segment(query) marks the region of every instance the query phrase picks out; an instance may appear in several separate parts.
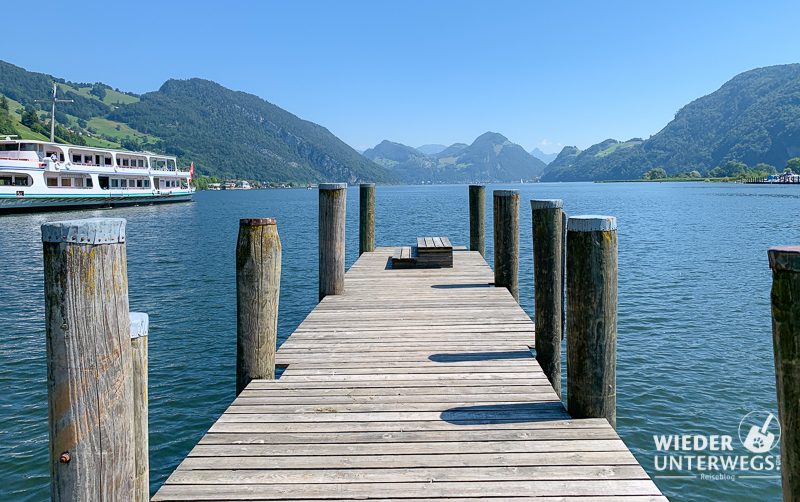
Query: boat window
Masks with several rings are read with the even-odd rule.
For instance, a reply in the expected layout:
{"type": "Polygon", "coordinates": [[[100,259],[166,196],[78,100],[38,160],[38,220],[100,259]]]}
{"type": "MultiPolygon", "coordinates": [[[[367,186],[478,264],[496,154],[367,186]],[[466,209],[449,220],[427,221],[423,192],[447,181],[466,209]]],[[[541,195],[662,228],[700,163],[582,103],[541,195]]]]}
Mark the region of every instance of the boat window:
{"type": "Polygon", "coordinates": [[[20,151],[37,151],[37,146],[36,144],[28,143],[21,143],[20,146],[20,151]]]}
{"type": "Polygon", "coordinates": [[[110,157],[105,157],[104,161],[104,165],[107,166],[111,166],[112,164],[112,158],[110,157]]]}
{"type": "Polygon", "coordinates": [[[95,155],[95,163],[96,165],[100,165],[101,164],[100,157],[99,155],[95,155]]]}
{"type": "Polygon", "coordinates": [[[143,159],[139,159],[141,160],[138,160],[138,166],[144,168],[145,166],[145,161],[143,159]]]}
{"type": "Polygon", "coordinates": [[[12,177],[10,176],[0,176],[0,186],[11,186],[12,184],[12,177]]]}
{"type": "Polygon", "coordinates": [[[85,184],[87,188],[92,188],[93,186],[93,182],[91,178],[86,178],[85,180],[85,184]]]}
{"type": "Polygon", "coordinates": [[[85,155],[84,158],[84,163],[90,165],[92,164],[92,156],[90,155],[85,155]]]}
{"type": "Polygon", "coordinates": [[[74,181],[74,187],[78,188],[82,188],[83,186],[83,178],[75,178],[74,181]]]}
{"type": "Polygon", "coordinates": [[[137,188],[142,188],[143,186],[143,181],[140,179],[141,180],[137,180],[136,185],[137,183],[137,188]]]}
{"type": "Polygon", "coordinates": [[[81,163],[81,159],[82,159],[81,155],[75,155],[73,154],[72,158],[72,162],[75,163],[81,163]]]}
{"type": "Polygon", "coordinates": [[[0,151],[18,151],[19,148],[17,143],[7,143],[5,144],[0,144],[0,151]]]}
{"type": "Polygon", "coordinates": [[[129,159],[123,159],[123,166],[125,167],[129,167],[129,159]]]}
{"type": "Polygon", "coordinates": [[[150,181],[151,180],[147,179],[145,180],[144,181],[144,188],[149,188],[150,186],[150,181]]]}
{"type": "Polygon", "coordinates": [[[26,175],[27,176],[16,175],[14,178],[14,182],[15,186],[29,186],[31,182],[31,181],[30,177],[26,175]]]}
{"type": "Polygon", "coordinates": [[[71,187],[72,185],[72,179],[70,178],[62,178],[61,181],[61,186],[64,187],[71,187]]]}
{"type": "Polygon", "coordinates": [[[111,187],[114,188],[118,188],[119,186],[119,180],[117,179],[111,179],[111,187]]]}
{"type": "Polygon", "coordinates": [[[49,177],[46,179],[46,183],[48,187],[57,187],[58,185],[58,179],[54,177],[49,177]]]}
{"type": "Polygon", "coordinates": [[[120,180],[120,187],[123,188],[127,188],[128,185],[127,180],[128,179],[124,179],[120,180]]]}

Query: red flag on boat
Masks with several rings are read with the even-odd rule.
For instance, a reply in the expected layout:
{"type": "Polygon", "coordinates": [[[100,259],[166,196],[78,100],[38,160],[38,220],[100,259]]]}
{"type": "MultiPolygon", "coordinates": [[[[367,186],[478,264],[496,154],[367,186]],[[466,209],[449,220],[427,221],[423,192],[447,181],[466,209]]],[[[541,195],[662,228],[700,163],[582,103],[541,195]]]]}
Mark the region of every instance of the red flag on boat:
{"type": "Polygon", "coordinates": [[[189,181],[192,181],[194,172],[194,164],[195,163],[191,162],[189,172],[189,181]]]}

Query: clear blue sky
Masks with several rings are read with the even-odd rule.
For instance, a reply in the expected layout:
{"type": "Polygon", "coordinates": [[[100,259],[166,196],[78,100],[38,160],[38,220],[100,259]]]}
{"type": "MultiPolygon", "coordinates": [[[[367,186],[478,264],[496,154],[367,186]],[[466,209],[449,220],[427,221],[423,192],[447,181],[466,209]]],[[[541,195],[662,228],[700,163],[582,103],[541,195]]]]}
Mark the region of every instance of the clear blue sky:
{"type": "Polygon", "coordinates": [[[353,147],[364,149],[386,138],[408,144],[468,142],[487,130],[500,132],[529,149],[538,146],[549,153],[565,145],[587,146],[607,138],[647,137],[661,129],[682,105],[714,90],[736,74],[759,66],[800,62],[799,1],[784,1],[542,2],[530,1],[280,1],[225,2],[142,0],[123,2],[40,2],[33,8],[16,8],[11,21],[4,22],[0,58],[26,68],[82,82],[102,81],[119,88],[141,93],[156,89],[168,78],[203,77],[262,97],[299,116],[325,126],[353,147]],[[48,37],[48,21],[53,21],[52,37],[48,37]]]}

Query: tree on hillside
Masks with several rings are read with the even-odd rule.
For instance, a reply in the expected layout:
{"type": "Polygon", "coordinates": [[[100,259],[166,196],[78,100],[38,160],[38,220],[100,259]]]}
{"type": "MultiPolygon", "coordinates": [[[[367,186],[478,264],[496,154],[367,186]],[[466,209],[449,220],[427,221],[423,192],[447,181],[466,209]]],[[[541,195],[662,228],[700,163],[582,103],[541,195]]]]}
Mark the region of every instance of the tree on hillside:
{"type": "Polygon", "coordinates": [[[748,166],[741,162],[731,160],[722,165],[715,168],[709,171],[709,176],[714,177],[735,177],[747,172],[748,166]]]}
{"type": "Polygon", "coordinates": [[[22,124],[35,132],[49,136],[49,130],[41,121],[35,109],[31,106],[26,106],[22,114],[21,121],[22,124]]]}
{"type": "Polygon", "coordinates": [[[89,93],[97,97],[101,100],[104,100],[106,93],[106,87],[102,84],[97,83],[93,84],[89,93]]]}
{"type": "MultiPolygon", "coordinates": [[[[796,157],[789,159],[786,164],[786,169],[790,170],[795,173],[800,173],[800,157],[796,157]]],[[[786,170],[783,171],[786,172],[786,170]]]]}
{"type": "Polygon", "coordinates": [[[13,120],[12,120],[9,107],[8,102],[5,96],[0,96],[0,134],[12,135],[17,133],[14,127],[13,120]]]}
{"type": "Polygon", "coordinates": [[[773,175],[777,173],[777,169],[773,166],[769,164],[765,163],[759,163],[754,166],[753,171],[764,176],[769,175],[773,175]]]}
{"type": "Polygon", "coordinates": [[[663,179],[667,178],[667,174],[664,168],[657,167],[649,170],[643,175],[643,179],[648,180],[656,180],[663,179]]]}

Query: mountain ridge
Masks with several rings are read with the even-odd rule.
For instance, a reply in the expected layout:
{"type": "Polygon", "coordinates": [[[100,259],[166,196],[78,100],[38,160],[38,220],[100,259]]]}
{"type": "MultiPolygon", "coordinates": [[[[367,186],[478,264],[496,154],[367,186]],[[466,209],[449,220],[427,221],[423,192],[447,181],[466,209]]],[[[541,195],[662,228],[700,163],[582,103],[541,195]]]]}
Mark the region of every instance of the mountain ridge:
{"type": "Polygon", "coordinates": [[[542,179],[546,181],[569,181],[623,179],[638,179],[651,168],[662,167],[669,176],[696,170],[703,174],[729,161],[742,162],[752,166],[760,162],[782,167],[791,158],[800,155],[800,63],[752,69],[734,76],[714,92],[696,99],[681,108],[664,128],[646,140],[635,138],[627,141],[607,140],[577,153],[572,147],[565,147],[556,159],[548,165],[542,179]]]}
{"type": "Polygon", "coordinates": [[[388,140],[384,140],[376,146],[365,151],[363,155],[378,164],[393,171],[404,179],[418,183],[501,182],[536,179],[543,173],[545,164],[499,133],[487,132],[475,139],[472,144],[455,143],[434,155],[427,155],[415,148],[388,140]]]}

